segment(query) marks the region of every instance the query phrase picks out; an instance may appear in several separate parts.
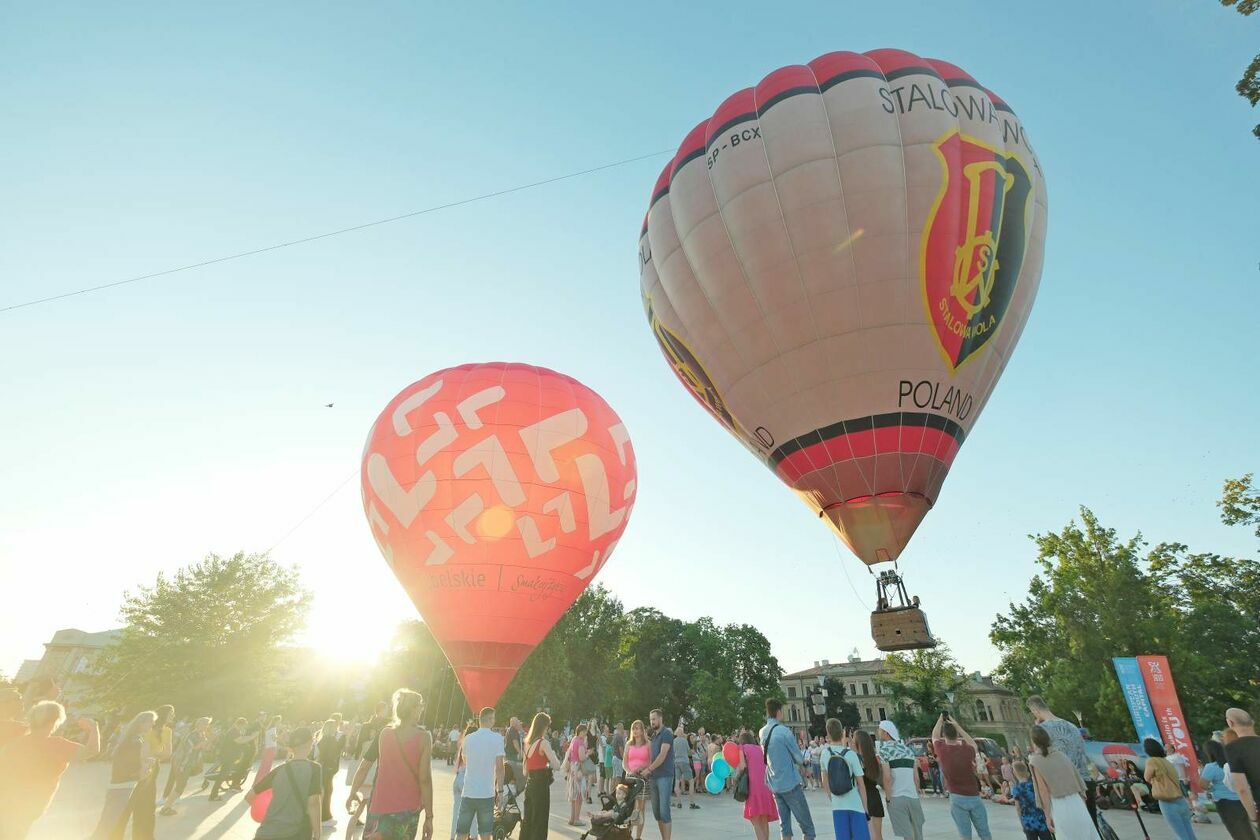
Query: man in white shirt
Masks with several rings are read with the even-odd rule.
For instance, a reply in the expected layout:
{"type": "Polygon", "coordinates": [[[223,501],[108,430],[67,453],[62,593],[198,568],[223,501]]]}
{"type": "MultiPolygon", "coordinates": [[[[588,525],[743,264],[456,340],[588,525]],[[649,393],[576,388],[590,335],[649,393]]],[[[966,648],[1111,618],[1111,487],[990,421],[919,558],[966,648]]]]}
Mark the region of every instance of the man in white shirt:
{"type": "Polygon", "coordinates": [[[910,747],[900,740],[897,726],[890,719],[879,722],[877,752],[881,767],[882,783],[887,805],[886,810],[895,834],[904,840],[923,840],[925,819],[920,800],[919,776],[916,765],[916,757],[910,747]]]}
{"type": "Polygon", "coordinates": [[[453,726],[448,734],[448,748],[446,762],[447,766],[453,766],[456,755],[459,740],[461,733],[459,727],[453,726]]]}
{"type": "Polygon", "coordinates": [[[481,840],[491,840],[495,808],[499,798],[504,773],[505,749],[503,736],[494,732],[495,710],[490,707],[482,708],[479,718],[479,729],[464,738],[463,752],[466,765],[463,792],[455,832],[458,840],[468,840],[472,821],[476,818],[481,840]]]}

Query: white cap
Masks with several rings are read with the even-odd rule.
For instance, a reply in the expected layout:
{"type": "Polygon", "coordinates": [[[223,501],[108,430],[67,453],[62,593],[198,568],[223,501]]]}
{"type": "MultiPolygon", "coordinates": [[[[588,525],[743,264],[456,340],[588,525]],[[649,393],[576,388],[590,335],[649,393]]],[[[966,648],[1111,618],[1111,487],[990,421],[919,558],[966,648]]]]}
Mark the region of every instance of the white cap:
{"type": "Polygon", "coordinates": [[[885,719],[879,722],[879,728],[890,735],[895,740],[899,740],[899,733],[895,724],[890,720],[885,719]]]}

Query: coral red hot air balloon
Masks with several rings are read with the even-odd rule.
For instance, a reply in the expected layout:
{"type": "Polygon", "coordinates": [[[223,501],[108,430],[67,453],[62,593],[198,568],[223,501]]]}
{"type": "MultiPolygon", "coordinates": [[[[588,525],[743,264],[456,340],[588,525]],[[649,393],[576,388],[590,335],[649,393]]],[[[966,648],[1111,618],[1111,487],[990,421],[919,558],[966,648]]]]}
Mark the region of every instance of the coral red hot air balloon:
{"type": "Polygon", "coordinates": [[[523,364],[491,363],[465,365],[435,372],[402,390],[382,411],[368,437],[360,473],[364,509],[381,552],[445,652],[473,709],[494,705],[528,655],[606,563],[627,524],[637,489],[634,453],[624,423],[598,394],[566,375],[523,364]]]}
{"type": "MultiPolygon", "coordinates": [[[[648,319],[666,359],[691,395],[827,522],[865,564],[895,562],[940,491],[946,475],[1009,359],[1031,309],[1042,269],[1047,199],[1041,170],[1023,127],[1008,104],[957,66],[893,49],[865,53],[840,52],[781,69],[730,97],[689,133],[655,185],[640,239],[641,288],[648,319]]],[[[894,571],[878,576],[879,611],[872,619],[876,640],[883,650],[932,645],[925,620],[894,571]]]]}

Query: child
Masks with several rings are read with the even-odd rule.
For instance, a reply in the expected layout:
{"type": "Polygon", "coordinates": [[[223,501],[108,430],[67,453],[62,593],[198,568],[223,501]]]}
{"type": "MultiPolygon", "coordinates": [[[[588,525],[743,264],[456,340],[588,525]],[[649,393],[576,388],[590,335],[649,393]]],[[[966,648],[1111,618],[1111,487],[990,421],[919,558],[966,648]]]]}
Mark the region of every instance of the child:
{"type": "Polygon", "coordinates": [[[1013,766],[1014,772],[1017,782],[1010,793],[1018,808],[1022,827],[1027,840],[1054,840],[1049,830],[1045,813],[1037,806],[1036,795],[1028,766],[1024,761],[1016,761],[1013,766]]]}
{"type": "Polygon", "coordinates": [[[614,790],[615,804],[613,808],[606,810],[587,812],[592,825],[603,824],[610,824],[627,820],[635,809],[635,802],[629,798],[629,787],[625,784],[618,784],[614,790]]]}
{"type": "Polygon", "coordinates": [[[308,759],[313,746],[313,733],[309,727],[296,727],[289,735],[288,743],[293,755],[292,759],[274,768],[246,792],[246,799],[251,805],[259,794],[270,788],[273,792],[266,814],[255,836],[257,840],[268,838],[283,840],[318,837],[321,831],[320,813],[323,784],[321,766],[308,759]]]}
{"type": "Polygon", "coordinates": [[[868,822],[867,791],[862,763],[858,753],[848,747],[842,725],[836,718],[826,720],[826,727],[829,743],[820,748],[818,758],[822,786],[830,795],[834,829],[837,840],[871,840],[868,822]],[[841,797],[830,793],[829,769],[833,756],[845,761],[853,787],[841,797]]]}

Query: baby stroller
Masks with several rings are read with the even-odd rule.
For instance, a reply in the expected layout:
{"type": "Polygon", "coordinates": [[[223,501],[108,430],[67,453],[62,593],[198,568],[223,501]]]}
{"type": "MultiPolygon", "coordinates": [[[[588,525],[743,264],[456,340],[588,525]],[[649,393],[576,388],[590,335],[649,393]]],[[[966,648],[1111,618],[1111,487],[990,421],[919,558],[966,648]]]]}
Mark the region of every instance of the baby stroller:
{"type": "Polygon", "coordinates": [[[634,813],[637,799],[646,784],[642,778],[630,775],[618,782],[627,786],[628,792],[623,801],[618,803],[614,795],[601,793],[599,797],[603,810],[613,811],[612,816],[608,818],[592,818],[590,829],[581,836],[581,840],[592,838],[599,840],[632,840],[630,821],[634,813]]]}
{"type": "MultiPolygon", "coordinates": [[[[515,786],[509,782],[503,788],[504,797],[501,806],[496,810],[492,830],[493,840],[507,840],[520,822],[522,818],[521,812],[517,802],[515,786]]],[[[511,772],[509,768],[508,773],[510,778],[511,772]]]]}

